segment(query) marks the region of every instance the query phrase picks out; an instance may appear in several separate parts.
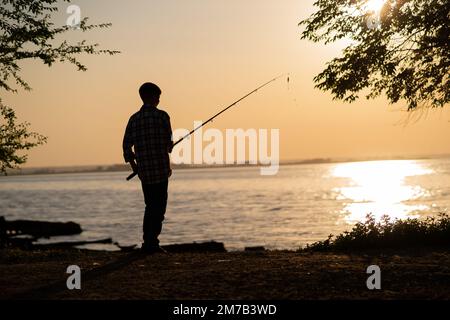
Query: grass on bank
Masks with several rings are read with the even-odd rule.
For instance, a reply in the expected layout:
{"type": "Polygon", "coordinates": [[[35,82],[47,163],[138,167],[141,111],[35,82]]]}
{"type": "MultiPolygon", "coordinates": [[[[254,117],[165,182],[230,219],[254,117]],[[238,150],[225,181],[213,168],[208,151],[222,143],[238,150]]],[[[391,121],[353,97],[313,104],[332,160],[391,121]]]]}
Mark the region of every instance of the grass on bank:
{"type": "Polygon", "coordinates": [[[331,234],[327,240],[319,241],[307,246],[301,251],[341,251],[358,250],[381,249],[391,248],[394,249],[407,249],[413,247],[422,247],[427,246],[449,248],[450,244],[450,217],[446,213],[442,213],[435,217],[428,217],[425,219],[411,218],[403,220],[392,220],[387,216],[383,216],[379,222],[376,221],[373,215],[369,214],[364,222],[358,222],[351,231],[347,231],[335,237],[331,234]]]}

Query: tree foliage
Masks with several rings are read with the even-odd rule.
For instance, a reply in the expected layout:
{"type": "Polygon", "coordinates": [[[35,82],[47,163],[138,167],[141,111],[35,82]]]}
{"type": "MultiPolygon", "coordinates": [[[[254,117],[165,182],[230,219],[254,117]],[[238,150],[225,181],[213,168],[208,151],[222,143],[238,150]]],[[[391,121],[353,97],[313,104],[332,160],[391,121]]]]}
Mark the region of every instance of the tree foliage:
{"type": "MultiPolygon", "coordinates": [[[[0,87],[8,91],[15,91],[8,82],[12,80],[25,89],[30,89],[29,85],[20,76],[20,62],[26,59],[37,59],[49,66],[58,61],[73,63],[80,71],[85,71],[86,67],[76,57],[81,54],[115,54],[119,51],[97,49],[98,44],[89,44],[84,40],[71,45],[67,40],[57,42],[56,37],[70,31],[73,27],[66,25],[55,27],[52,21],[52,13],[57,11],[57,0],[0,0],[0,54],[0,87]]],[[[88,17],[80,21],[78,28],[83,32],[96,28],[103,28],[110,27],[110,23],[96,24],[88,24],[88,17]]]]}
{"type": "Polygon", "coordinates": [[[28,150],[34,147],[42,144],[46,142],[46,137],[34,132],[28,132],[29,123],[16,123],[16,116],[14,110],[4,105],[0,98],[0,117],[2,120],[0,123],[0,172],[5,173],[7,169],[15,168],[21,164],[25,163],[27,159],[27,155],[18,155],[17,152],[24,150],[28,150]]]}
{"type": "MultiPolygon", "coordinates": [[[[58,3],[65,2],[69,4],[70,0],[0,0],[0,88],[8,92],[17,92],[16,85],[26,90],[31,90],[29,84],[20,75],[22,61],[31,59],[37,60],[50,67],[56,62],[67,62],[76,66],[77,70],[84,71],[88,69],[76,58],[82,54],[105,54],[114,55],[119,51],[99,49],[96,43],[92,44],[84,40],[74,43],[70,43],[62,37],[67,32],[71,31],[74,27],[69,25],[57,26],[52,22],[54,13],[58,11],[58,3]]],[[[0,172],[5,173],[6,168],[11,168],[26,162],[26,156],[20,156],[15,153],[21,150],[27,150],[45,142],[45,138],[37,133],[28,132],[28,123],[15,124],[16,117],[12,109],[3,105],[0,99],[0,172]]],[[[77,31],[84,32],[98,28],[108,28],[110,23],[96,24],[88,24],[88,18],[83,18],[77,26],[77,31]]]]}
{"type": "Polygon", "coordinates": [[[401,100],[406,101],[409,111],[421,107],[442,107],[448,103],[450,87],[449,77],[450,55],[450,0],[386,0],[380,12],[375,12],[368,9],[372,0],[317,0],[314,5],[319,9],[308,18],[299,23],[306,28],[302,31],[302,38],[317,42],[331,43],[343,39],[349,39],[350,43],[343,51],[342,55],[327,63],[326,68],[314,78],[317,88],[331,92],[334,98],[353,103],[363,92],[367,99],[386,94],[390,103],[396,103],[401,100]]]}

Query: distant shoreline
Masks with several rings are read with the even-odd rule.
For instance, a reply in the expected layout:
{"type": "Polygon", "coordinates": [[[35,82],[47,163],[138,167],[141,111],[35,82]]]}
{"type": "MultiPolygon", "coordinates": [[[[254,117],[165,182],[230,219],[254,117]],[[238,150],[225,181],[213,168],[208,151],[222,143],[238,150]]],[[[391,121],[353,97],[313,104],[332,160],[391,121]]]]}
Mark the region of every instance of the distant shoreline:
{"type": "MultiPolygon", "coordinates": [[[[73,166],[51,167],[34,167],[10,170],[6,172],[8,176],[38,175],[57,174],[84,173],[115,172],[131,171],[128,164],[113,164],[111,165],[95,165],[73,166]]],[[[363,158],[317,158],[300,160],[284,161],[280,163],[280,166],[311,164],[343,163],[350,162],[379,161],[402,160],[425,160],[450,158],[450,155],[444,155],[422,156],[373,157],[363,158]]],[[[242,167],[259,167],[264,165],[259,164],[255,165],[246,163],[246,164],[213,165],[178,165],[172,164],[172,169],[202,169],[219,168],[242,167]]]]}

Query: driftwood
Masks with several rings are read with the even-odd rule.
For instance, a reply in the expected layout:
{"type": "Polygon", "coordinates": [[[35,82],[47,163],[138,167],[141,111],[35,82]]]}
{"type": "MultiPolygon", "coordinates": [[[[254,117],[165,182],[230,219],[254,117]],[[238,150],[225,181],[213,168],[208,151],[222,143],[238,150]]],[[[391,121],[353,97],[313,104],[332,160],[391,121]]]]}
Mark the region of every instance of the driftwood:
{"type": "Polygon", "coordinates": [[[68,222],[64,223],[60,222],[33,221],[29,220],[23,220],[7,221],[1,216],[0,219],[4,221],[0,223],[1,234],[6,232],[6,236],[28,235],[32,236],[36,238],[48,238],[53,236],[72,235],[80,234],[82,231],[81,227],[79,224],[72,222],[68,222]]]}
{"type": "Polygon", "coordinates": [[[45,244],[33,244],[32,247],[34,249],[52,249],[63,248],[72,247],[90,244],[109,244],[113,243],[112,239],[111,238],[107,238],[105,239],[96,240],[90,241],[73,241],[61,242],[45,244]]]}
{"type": "Polygon", "coordinates": [[[249,247],[245,247],[244,251],[251,252],[253,252],[258,251],[256,252],[264,251],[266,250],[264,246],[253,246],[249,247]]]}
{"type": "MultiPolygon", "coordinates": [[[[0,217],[0,248],[6,246],[19,247],[25,249],[48,249],[74,247],[89,244],[110,244],[114,242],[110,238],[91,241],[72,241],[42,244],[34,243],[40,238],[48,238],[52,236],[71,235],[80,234],[82,230],[80,225],[73,222],[62,223],[60,222],[50,222],[25,220],[7,221],[2,217],[0,217]]],[[[177,253],[188,252],[227,252],[223,243],[219,242],[211,241],[209,242],[166,245],[162,247],[169,252],[177,253]]],[[[116,245],[123,251],[135,251],[136,245],[130,246],[121,246],[117,243],[113,243],[116,245]]]]}
{"type": "MultiPolygon", "coordinates": [[[[226,250],[223,243],[219,242],[211,241],[209,242],[199,243],[193,242],[195,243],[177,244],[168,245],[160,246],[169,253],[175,253],[194,252],[198,253],[199,252],[226,252],[226,250]]],[[[113,243],[124,252],[131,252],[141,250],[136,248],[138,245],[123,246],[116,242],[113,243]]]]}
{"type": "Polygon", "coordinates": [[[121,251],[126,252],[131,252],[135,250],[137,246],[136,244],[132,245],[125,246],[121,245],[117,242],[114,242],[114,246],[115,244],[119,249],[120,247],[121,251]]]}
{"type": "Polygon", "coordinates": [[[39,221],[23,220],[7,221],[4,217],[0,217],[0,248],[5,247],[18,247],[24,249],[35,249],[58,248],[73,247],[87,244],[106,243],[112,243],[112,238],[90,241],[83,241],[61,242],[45,244],[34,244],[40,238],[49,238],[53,236],[61,236],[76,235],[82,232],[81,226],[77,223],[71,222],[64,223],[60,222],[53,222],[39,221]]]}
{"type": "MultiPolygon", "coordinates": [[[[177,244],[166,245],[160,246],[165,250],[170,253],[198,252],[226,252],[226,250],[223,243],[219,242],[212,241],[210,242],[199,243],[193,242],[195,243],[177,244]]],[[[135,245],[124,246],[119,244],[117,241],[113,243],[124,252],[130,252],[139,251],[140,249],[135,245]]]]}
{"type": "Polygon", "coordinates": [[[188,252],[226,252],[226,250],[224,244],[220,242],[211,241],[211,242],[198,243],[178,244],[169,245],[161,246],[161,247],[169,252],[177,253],[188,252]]]}

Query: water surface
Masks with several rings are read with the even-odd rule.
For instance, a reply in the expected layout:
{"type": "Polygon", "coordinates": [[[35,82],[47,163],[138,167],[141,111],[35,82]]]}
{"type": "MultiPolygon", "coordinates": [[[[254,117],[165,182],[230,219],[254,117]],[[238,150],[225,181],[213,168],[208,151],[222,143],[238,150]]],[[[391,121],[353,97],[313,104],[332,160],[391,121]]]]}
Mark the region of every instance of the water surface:
{"type": "MultiPolygon", "coordinates": [[[[175,170],[169,185],[169,202],[161,242],[165,244],[212,240],[221,241],[231,250],[242,249],[246,246],[263,245],[268,248],[293,249],[311,242],[325,239],[330,233],[336,234],[349,229],[357,221],[363,220],[366,214],[373,213],[378,220],[384,213],[394,218],[418,217],[447,212],[450,205],[450,159],[435,159],[431,160],[406,160],[297,165],[281,166],[277,176],[261,176],[258,168],[243,167],[238,168],[188,169],[175,170]]],[[[140,243],[142,219],[144,207],[142,193],[137,179],[130,182],[124,181],[129,172],[91,173],[0,177],[0,214],[9,219],[28,219],[58,221],[74,221],[81,224],[84,231],[80,236],[53,238],[57,240],[87,240],[110,237],[124,245],[140,243]]],[[[89,247],[105,249],[103,245],[89,247]]]]}

